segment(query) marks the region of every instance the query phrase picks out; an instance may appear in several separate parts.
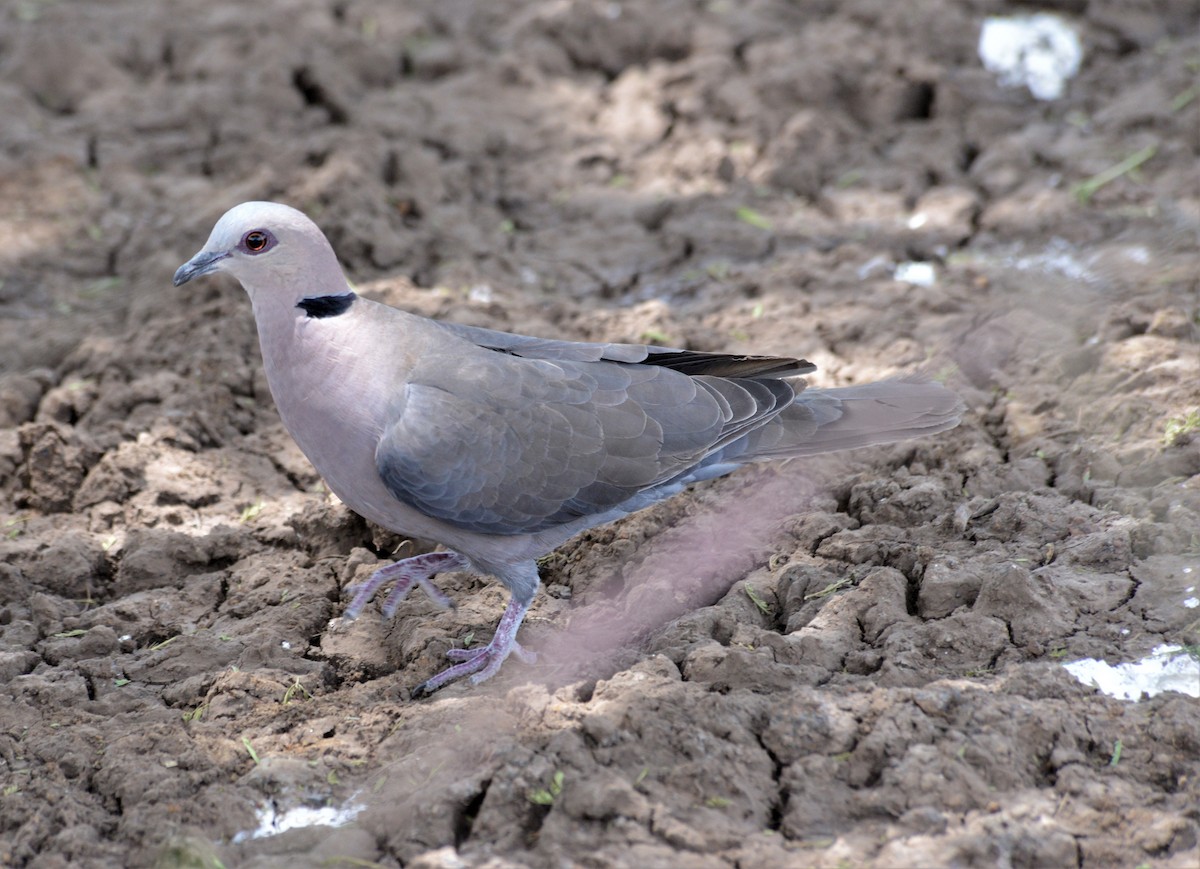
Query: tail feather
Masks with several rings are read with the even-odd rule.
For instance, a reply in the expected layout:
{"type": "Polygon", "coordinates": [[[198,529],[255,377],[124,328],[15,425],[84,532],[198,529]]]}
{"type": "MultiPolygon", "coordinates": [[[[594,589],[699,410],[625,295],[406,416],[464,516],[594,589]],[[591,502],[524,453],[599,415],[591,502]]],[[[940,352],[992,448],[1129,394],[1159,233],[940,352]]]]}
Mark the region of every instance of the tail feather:
{"type": "Polygon", "coordinates": [[[810,455],[894,442],[927,435],[953,428],[960,422],[965,406],[956,394],[938,382],[909,376],[850,387],[806,390],[798,395],[793,404],[757,433],[759,443],[748,443],[742,461],[757,461],[810,455]]]}
{"type": "Polygon", "coordinates": [[[763,425],[720,446],[698,464],[657,486],[644,490],[612,510],[608,518],[638,510],[681,491],[688,484],[723,476],[746,463],[793,458],[894,442],[944,431],[957,426],[966,407],[955,393],[939,383],[918,377],[904,377],[857,386],[799,392],[791,404],[763,425]]]}

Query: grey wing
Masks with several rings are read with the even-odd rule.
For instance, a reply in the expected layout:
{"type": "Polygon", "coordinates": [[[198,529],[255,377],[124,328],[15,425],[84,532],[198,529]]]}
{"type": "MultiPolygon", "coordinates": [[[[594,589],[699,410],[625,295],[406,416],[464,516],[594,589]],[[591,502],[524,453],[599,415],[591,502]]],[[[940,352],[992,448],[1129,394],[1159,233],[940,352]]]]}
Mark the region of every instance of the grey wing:
{"type": "Polygon", "coordinates": [[[795,392],[786,382],[692,377],[664,367],[603,362],[553,362],[498,353],[477,352],[412,376],[376,451],[376,468],[392,495],[429,515],[469,531],[503,535],[532,533],[606,511],[688,473],[715,450],[773,416],[791,402],[795,392]]]}
{"type": "Polygon", "coordinates": [[[725,377],[788,377],[814,372],[817,366],[797,358],[712,353],[638,344],[580,342],[539,338],[460,324],[438,321],[436,325],[481,347],[528,358],[562,362],[586,362],[609,361],[625,363],[640,363],[670,368],[692,375],[705,375],[725,377]]]}

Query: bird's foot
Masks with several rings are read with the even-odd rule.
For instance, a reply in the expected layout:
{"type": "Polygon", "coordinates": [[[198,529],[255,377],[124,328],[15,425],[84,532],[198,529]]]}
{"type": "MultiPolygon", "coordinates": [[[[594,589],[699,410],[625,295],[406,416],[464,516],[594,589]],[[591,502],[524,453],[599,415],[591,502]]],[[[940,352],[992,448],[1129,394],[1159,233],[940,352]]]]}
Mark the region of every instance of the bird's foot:
{"type": "Polygon", "coordinates": [[[391,618],[414,584],[419,585],[429,598],[439,606],[445,608],[453,606],[453,601],[432,582],[432,577],[438,573],[468,568],[468,561],[456,552],[429,553],[401,560],[378,570],[364,583],[351,589],[355,592],[352,602],[345,612],[345,618],[355,619],[381,587],[389,582],[395,583],[382,608],[384,617],[391,618]]]}
{"type": "Polygon", "coordinates": [[[526,663],[533,663],[537,656],[516,643],[516,634],[529,606],[529,602],[521,603],[511,597],[492,639],[486,646],[478,649],[452,649],[447,652],[447,657],[458,662],[415,688],[413,692],[414,697],[430,694],[452,681],[469,675],[472,684],[479,684],[497,673],[503,663],[512,654],[526,663]]]}
{"type": "MultiPolygon", "coordinates": [[[[488,647],[476,648],[478,649],[458,648],[452,648],[446,651],[446,657],[453,661],[463,662],[474,660],[485,655],[488,647]]],[[[514,641],[507,654],[515,656],[524,663],[529,664],[535,663],[537,659],[537,654],[525,648],[514,641]]]]}

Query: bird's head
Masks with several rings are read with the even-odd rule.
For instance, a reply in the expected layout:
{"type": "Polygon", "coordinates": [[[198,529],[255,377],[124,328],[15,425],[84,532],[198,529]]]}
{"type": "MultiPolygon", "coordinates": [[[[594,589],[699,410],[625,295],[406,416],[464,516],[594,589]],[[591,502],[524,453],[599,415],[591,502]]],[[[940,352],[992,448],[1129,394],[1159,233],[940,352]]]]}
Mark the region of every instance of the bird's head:
{"type": "Polygon", "coordinates": [[[306,296],[345,292],[348,288],[334,252],[320,229],[302,212],[280,203],[253,201],[240,204],[226,212],[215,225],[204,247],[174,273],[173,284],[179,286],[197,277],[216,272],[225,272],[237,278],[256,304],[265,300],[264,294],[285,304],[294,304],[295,300],[306,296]]]}

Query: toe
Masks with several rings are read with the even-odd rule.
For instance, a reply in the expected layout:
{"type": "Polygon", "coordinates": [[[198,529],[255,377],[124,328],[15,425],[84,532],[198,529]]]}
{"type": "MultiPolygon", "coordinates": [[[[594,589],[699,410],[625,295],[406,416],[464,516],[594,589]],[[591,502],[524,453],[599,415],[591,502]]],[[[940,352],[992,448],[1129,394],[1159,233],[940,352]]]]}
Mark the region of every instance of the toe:
{"type": "Polygon", "coordinates": [[[473,649],[465,648],[449,648],[446,653],[446,657],[454,661],[467,661],[486,654],[486,648],[477,648],[473,649]]]}

